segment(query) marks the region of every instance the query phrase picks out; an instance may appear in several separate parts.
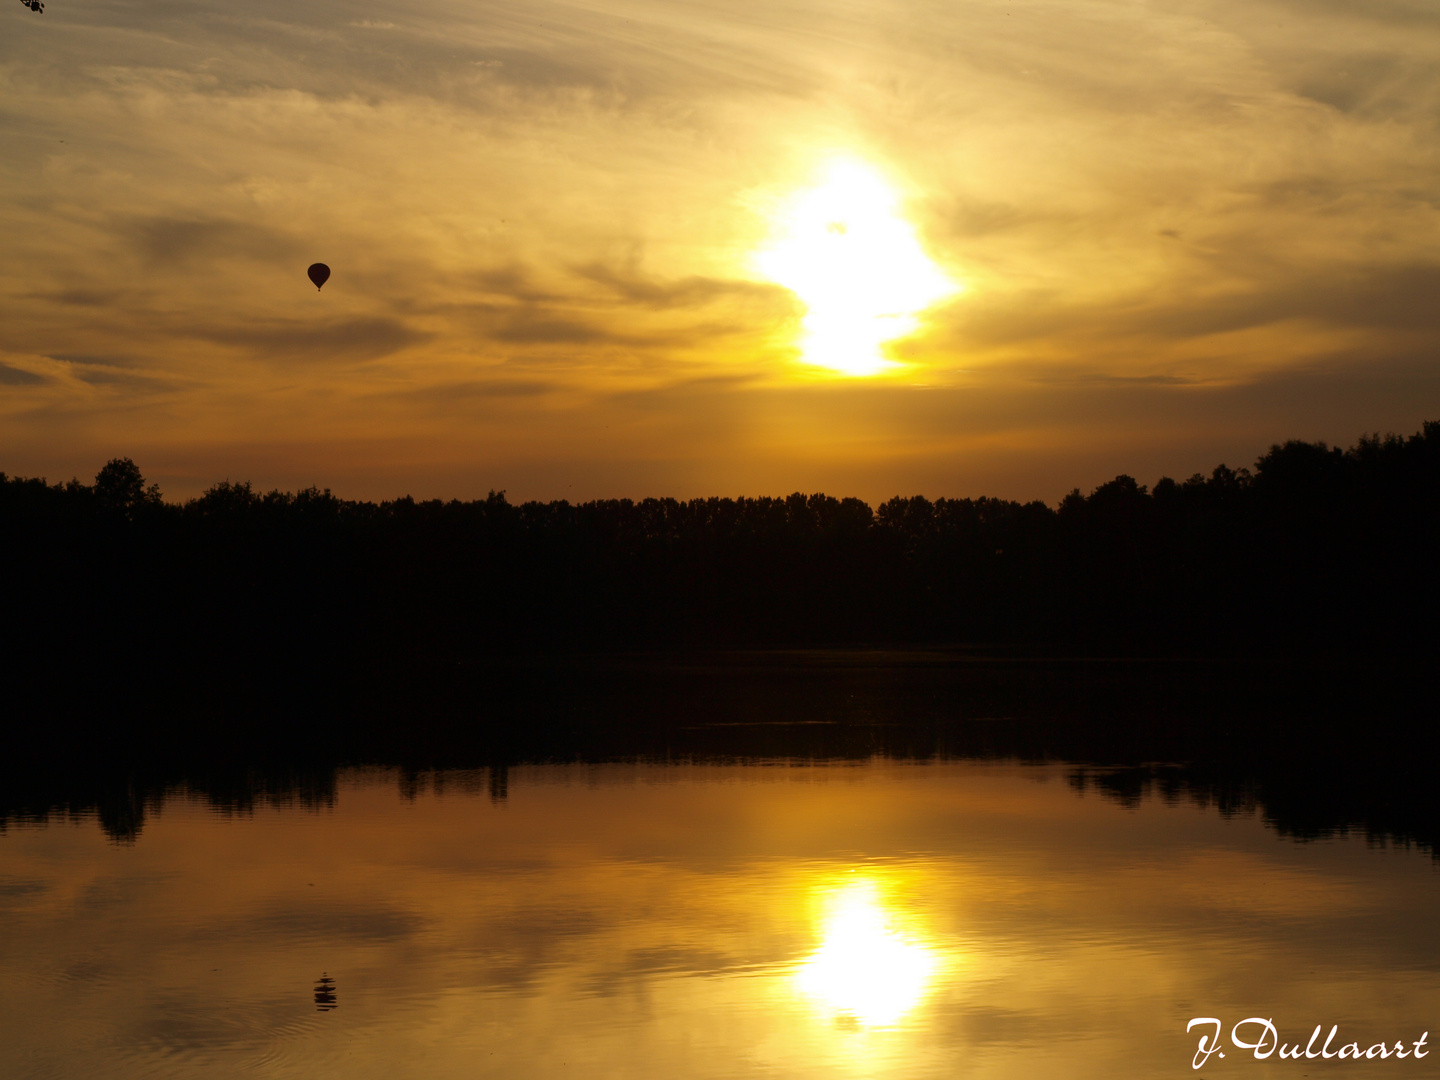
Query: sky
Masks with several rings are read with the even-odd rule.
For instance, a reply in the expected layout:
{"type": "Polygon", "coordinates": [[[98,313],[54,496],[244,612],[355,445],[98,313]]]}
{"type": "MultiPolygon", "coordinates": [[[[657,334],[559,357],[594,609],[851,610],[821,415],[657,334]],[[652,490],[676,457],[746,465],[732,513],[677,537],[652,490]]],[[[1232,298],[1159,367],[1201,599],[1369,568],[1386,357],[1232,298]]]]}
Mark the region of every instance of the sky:
{"type": "Polygon", "coordinates": [[[43,15],[8,0],[0,59],[0,471],[64,480],[126,455],[172,499],[192,497],[223,478],[290,490],[315,485],[349,498],[569,498],[825,493],[877,502],[895,494],[1054,500],[1128,472],[1142,482],[1246,464],[1286,437],[1349,444],[1366,431],[1410,433],[1440,414],[1440,8],[1429,0],[790,0],[437,0],[419,3],[48,0],[43,15]],[[304,273],[317,260],[333,272],[318,292],[304,273]]]}

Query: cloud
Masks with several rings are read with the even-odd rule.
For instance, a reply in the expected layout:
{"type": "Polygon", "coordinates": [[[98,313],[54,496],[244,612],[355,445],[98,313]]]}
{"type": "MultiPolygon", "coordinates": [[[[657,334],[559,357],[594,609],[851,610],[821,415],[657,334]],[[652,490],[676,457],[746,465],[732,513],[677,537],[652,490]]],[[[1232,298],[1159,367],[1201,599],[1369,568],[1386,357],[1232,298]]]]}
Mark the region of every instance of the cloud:
{"type": "Polygon", "coordinates": [[[132,358],[119,355],[102,355],[71,353],[53,353],[48,358],[65,364],[103,369],[128,368],[138,362],[132,358]]]}
{"type": "Polygon", "coordinates": [[[91,385],[120,387],[124,389],[150,391],[175,389],[175,384],[168,380],[122,371],[77,368],[73,373],[78,380],[91,385]]]}
{"type": "Polygon", "coordinates": [[[669,282],[658,281],[641,274],[633,265],[622,270],[599,262],[573,268],[575,273],[588,280],[603,286],[619,298],[648,308],[673,309],[705,307],[723,300],[740,300],[789,311],[796,303],[788,290],[773,284],[740,279],[721,279],[698,276],[692,276],[669,282]]]}
{"type": "Polygon", "coordinates": [[[158,216],[126,222],[121,228],[148,262],[162,264],[184,264],[200,259],[207,260],[242,258],[275,261],[300,257],[300,245],[292,238],[256,224],[216,220],[198,220],[158,216]]]}
{"type": "Polygon", "coordinates": [[[629,339],[629,335],[616,335],[596,325],[542,310],[527,309],[516,313],[500,315],[487,336],[499,342],[530,344],[593,344],[608,341],[629,339]]]}
{"type": "Polygon", "coordinates": [[[737,278],[723,279],[697,275],[670,281],[645,273],[634,256],[621,266],[599,261],[566,268],[543,285],[534,271],[514,264],[469,273],[462,284],[480,295],[470,302],[456,299],[442,305],[414,303],[415,312],[458,319],[482,340],[516,346],[577,346],[576,360],[595,348],[622,347],[659,358],[666,350],[679,351],[737,336],[748,336],[798,315],[795,297],[780,286],[737,278]]]}
{"type": "Polygon", "coordinates": [[[405,397],[441,405],[476,399],[492,399],[531,398],[555,392],[558,388],[555,384],[536,380],[516,379],[481,379],[431,384],[420,389],[404,391],[405,397]]]}
{"type": "Polygon", "coordinates": [[[4,364],[0,364],[0,385],[19,386],[25,386],[36,385],[46,381],[43,376],[26,370],[9,366],[4,364]]]}
{"type": "Polygon", "coordinates": [[[1440,306],[1433,301],[1440,293],[1440,264],[1410,264],[1406,265],[1339,268],[1306,275],[1292,273],[1290,279],[1214,297],[1170,298],[1166,305],[1147,313],[1138,313],[1127,316],[1128,328],[1182,337],[1203,336],[1268,325],[1298,318],[1335,327],[1431,332],[1440,331],[1440,306]]]}
{"type": "Polygon", "coordinates": [[[87,307],[110,307],[120,302],[125,294],[119,289],[70,288],[57,291],[31,294],[33,298],[42,299],[65,305],[87,307]]]}
{"type": "Polygon", "coordinates": [[[233,326],[221,329],[196,328],[197,336],[221,344],[242,347],[263,359],[321,361],[325,362],[374,360],[426,341],[430,336],[394,318],[380,317],[359,317],[330,321],[318,326],[296,320],[275,320],[259,325],[233,326]]]}
{"type": "Polygon", "coordinates": [[[1288,13],[1292,18],[1310,21],[1321,15],[1347,24],[1364,23],[1377,24],[1409,29],[1418,26],[1440,29],[1440,12],[1422,0],[1297,0],[1269,0],[1268,3],[1252,5],[1258,9],[1269,8],[1273,11],[1288,13]]]}

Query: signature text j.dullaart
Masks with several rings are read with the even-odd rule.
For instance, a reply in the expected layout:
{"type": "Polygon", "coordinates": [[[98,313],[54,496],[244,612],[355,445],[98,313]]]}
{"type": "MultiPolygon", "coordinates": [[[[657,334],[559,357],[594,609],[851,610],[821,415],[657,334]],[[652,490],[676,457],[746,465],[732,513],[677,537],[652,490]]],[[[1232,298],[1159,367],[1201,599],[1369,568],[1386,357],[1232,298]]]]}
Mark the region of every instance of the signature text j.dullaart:
{"type": "MultiPolygon", "coordinates": [[[[1363,1050],[1358,1041],[1350,1041],[1331,1049],[1338,1033],[1338,1025],[1333,1026],[1321,1043],[1322,1025],[1316,1025],[1306,1045],[1282,1043],[1278,1032],[1271,1019],[1252,1017],[1237,1022],[1231,1029],[1231,1047],[1252,1051],[1254,1058],[1264,1060],[1277,1052],[1280,1059],[1333,1059],[1422,1058],[1428,1056],[1426,1045],[1428,1031],[1415,1040],[1376,1043],[1363,1050]]],[[[1222,1059],[1226,1057],[1221,1040],[1223,1025],[1221,1019],[1210,1017],[1196,1017],[1189,1021],[1186,1030],[1191,1032],[1198,1027],[1201,1031],[1198,1047],[1191,1068],[1199,1070],[1213,1054],[1222,1059]]]]}

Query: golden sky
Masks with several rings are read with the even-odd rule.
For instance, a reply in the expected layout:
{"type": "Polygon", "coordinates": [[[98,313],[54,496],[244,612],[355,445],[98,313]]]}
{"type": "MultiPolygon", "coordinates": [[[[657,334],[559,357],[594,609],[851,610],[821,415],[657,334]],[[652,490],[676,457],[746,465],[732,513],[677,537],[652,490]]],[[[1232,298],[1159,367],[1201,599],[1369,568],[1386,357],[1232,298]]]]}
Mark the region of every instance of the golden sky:
{"type": "Polygon", "coordinates": [[[1046,498],[1130,472],[1142,481],[1250,462],[1276,438],[1351,440],[1365,430],[1409,432],[1440,415],[1440,8],[1428,0],[1200,0],[1184,5],[1112,0],[689,0],[176,3],[51,0],[41,15],[10,2],[0,44],[0,469],[13,474],[88,478],[108,457],[128,455],[174,499],[227,477],[287,488],[319,484],[347,497],[473,497],[504,488],[512,499],[823,492],[877,500],[896,494],[1046,498]],[[304,277],[313,260],[334,272],[320,293],[304,277]]]}

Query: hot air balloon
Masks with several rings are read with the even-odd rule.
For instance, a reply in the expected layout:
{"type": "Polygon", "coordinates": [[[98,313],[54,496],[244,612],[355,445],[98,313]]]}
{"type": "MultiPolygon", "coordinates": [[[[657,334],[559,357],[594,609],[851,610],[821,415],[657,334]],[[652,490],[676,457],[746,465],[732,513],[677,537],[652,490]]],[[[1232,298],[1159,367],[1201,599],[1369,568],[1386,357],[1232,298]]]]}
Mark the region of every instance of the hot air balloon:
{"type": "Polygon", "coordinates": [[[315,263],[310,266],[307,271],[308,278],[316,285],[318,291],[328,279],[331,272],[329,267],[323,263],[315,263]]]}

